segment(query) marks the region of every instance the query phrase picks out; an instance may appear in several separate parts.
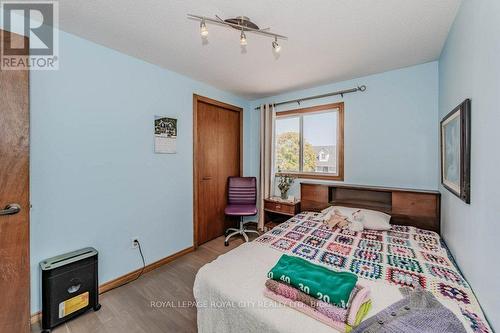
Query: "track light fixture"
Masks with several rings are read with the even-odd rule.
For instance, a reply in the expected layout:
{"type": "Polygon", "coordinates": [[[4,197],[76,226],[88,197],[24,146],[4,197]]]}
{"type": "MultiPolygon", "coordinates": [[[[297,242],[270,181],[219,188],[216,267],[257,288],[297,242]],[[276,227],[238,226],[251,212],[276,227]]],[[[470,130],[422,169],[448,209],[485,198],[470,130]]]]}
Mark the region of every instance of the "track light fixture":
{"type": "Polygon", "coordinates": [[[281,52],[281,47],[278,43],[278,39],[287,40],[287,36],[280,35],[269,31],[269,28],[261,29],[246,16],[240,16],[223,20],[217,15],[213,18],[202,16],[187,14],[188,18],[200,21],[200,34],[205,39],[208,35],[208,30],[206,24],[207,22],[239,30],[240,32],[240,46],[247,46],[247,41],[246,32],[254,33],[273,38],[275,39],[272,43],[273,51],[277,53],[281,52]]]}

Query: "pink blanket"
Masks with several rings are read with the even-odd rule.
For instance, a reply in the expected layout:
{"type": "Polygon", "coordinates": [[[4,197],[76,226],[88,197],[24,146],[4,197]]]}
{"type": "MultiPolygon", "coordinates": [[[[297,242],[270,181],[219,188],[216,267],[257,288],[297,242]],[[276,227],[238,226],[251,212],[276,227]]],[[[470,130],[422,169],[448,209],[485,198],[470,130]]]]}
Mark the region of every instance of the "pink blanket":
{"type": "Polygon", "coordinates": [[[370,299],[370,292],[369,288],[360,285],[356,285],[351,294],[346,308],[342,308],[317,299],[287,284],[270,279],[266,281],[265,287],[277,295],[284,297],[292,301],[296,301],[304,304],[326,317],[335,322],[346,323],[352,326],[356,324],[356,316],[362,305],[370,299]]]}
{"type": "Polygon", "coordinates": [[[294,301],[284,296],[278,294],[266,288],[264,292],[264,296],[283,304],[288,306],[305,314],[341,332],[349,332],[352,328],[344,322],[336,321],[330,318],[309,306],[299,301],[294,301]]]}

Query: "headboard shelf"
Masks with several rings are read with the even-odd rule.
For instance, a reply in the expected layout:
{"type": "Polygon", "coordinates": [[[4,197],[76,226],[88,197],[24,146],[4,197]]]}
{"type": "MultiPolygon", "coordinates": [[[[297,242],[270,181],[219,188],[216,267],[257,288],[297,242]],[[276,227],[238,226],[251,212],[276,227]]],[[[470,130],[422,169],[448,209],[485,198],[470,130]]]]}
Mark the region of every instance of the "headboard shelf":
{"type": "Polygon", "coordinates": [[[355,185],[314,183],[304,181],[301,185],[301,211],[319,211],[329,206],[335,205],[368,209],[380,211],[388,214],[392,216],[391,223],[395,224],[408,225],[438,232],[440,231],[440,193],[436,191],[381,187],[355,185]]]}
{"type": "Polygon", "coordinates": [[[383,212],[387,214],[391,214],[392,213],[392,209],[391,205],[385,204],[381,204],[376,202],[364,200],[357,201],[353,200],[346,201],[340,200],[334,200],[329,202],[330,205],[349,207],[356,208],[361,208],[375,210],[383,212]]]}

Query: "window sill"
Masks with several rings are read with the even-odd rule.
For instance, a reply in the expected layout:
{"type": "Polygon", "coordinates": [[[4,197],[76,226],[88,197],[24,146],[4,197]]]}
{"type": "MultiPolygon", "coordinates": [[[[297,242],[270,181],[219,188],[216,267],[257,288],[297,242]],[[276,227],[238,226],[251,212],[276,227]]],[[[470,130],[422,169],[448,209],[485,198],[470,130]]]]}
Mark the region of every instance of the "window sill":
{"type": "Polygon", "coordinates": [[[290,175],[296,177],[300,179],[318,179],[323,180],[340,181],[344,181],[344,176],[341,174],[337,175],[337,174],[315,173],[310,173],[288,172],[281,172],[274,175],[278,176],[285,175],[290,175]]]}

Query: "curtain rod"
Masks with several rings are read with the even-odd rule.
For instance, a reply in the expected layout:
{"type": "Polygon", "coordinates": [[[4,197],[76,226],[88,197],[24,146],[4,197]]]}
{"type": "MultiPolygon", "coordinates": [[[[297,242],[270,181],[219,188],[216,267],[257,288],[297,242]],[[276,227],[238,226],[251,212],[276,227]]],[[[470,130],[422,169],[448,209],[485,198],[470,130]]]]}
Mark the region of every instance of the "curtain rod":
{"type": "MultiPolygon", "coordinates": [[[[366,89],[366,85],[362,85],[355,88],[343,90],[338,91],[324,94],[307,97],[298,99],[290,100],[272,104],[275,106],[287,104],[292,103],[297,103],[300,105],[301,102],[309,100],[323,98],[337,95],[341,95],[343,97],[344,94],[353,93],[359,91],[364,92],[366,89]]],[[[259,106],[254,108],[256,109],[254,110],[258,110],[262,107],[259,106]]]]}

